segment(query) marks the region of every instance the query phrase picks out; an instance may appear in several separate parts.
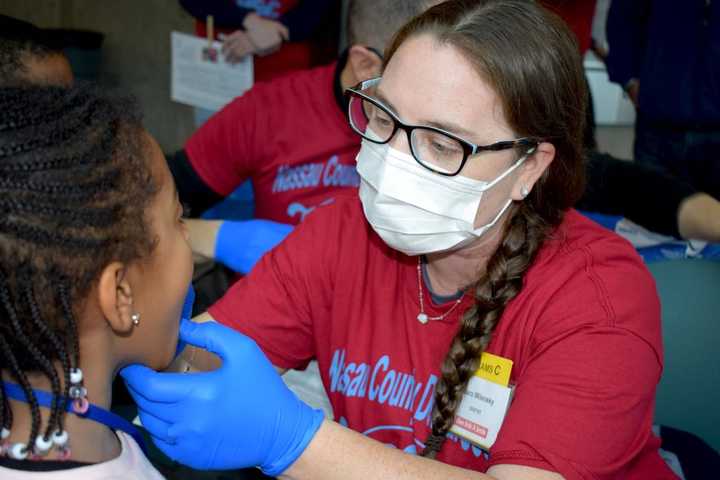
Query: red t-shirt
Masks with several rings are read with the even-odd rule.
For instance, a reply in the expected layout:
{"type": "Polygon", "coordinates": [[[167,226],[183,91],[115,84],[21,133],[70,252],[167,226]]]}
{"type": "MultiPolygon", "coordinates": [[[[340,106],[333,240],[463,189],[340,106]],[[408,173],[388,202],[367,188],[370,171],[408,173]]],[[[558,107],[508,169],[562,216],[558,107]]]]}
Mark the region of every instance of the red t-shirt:
{"type": "MultiPolygon", "coordinates": [[[[495,444],[488,453],[452,435],[437,458],[443,462],[482,472],[495,464],[520,464],[559,472],[568,479],[658,479],[675,478],[658,455],[659,439],[651,433],[655,391],[662,369],[660,311],[654,283],[631,244],[571,210],[552,239],[547,241],[527,275],[522,291],[507,307],[487,351],[514,361],[511,378],[517,389],[495,444]]],[[[366,222],[359,199],[351,197],[317,210],[209,310],[213,318],[254,338],[275,365],[284,368],[302,368],[315,356],[338,422],[381,442],[415,454],[427,437],[439,367],[458,328],[461,312],[469,305],[469,297],[446,319],[421,325],[416,318],[419,311],[417,261],[387,247],[366,222]]],[[[442,315],[453,303],[433,307],[427,288],[423,289],[427,315],[442,315]]]]}
{"type": "Polygon", "coordinates": [[[306,71],[296,72],[270,82],[257,84],[241,97],[237,98],[208,120],[186,143],[185,150],[194,169],[207,185],[221,195],[227,196],[246,179],[251,178],[254,188],[256,217],[296,225],[318,205],[331,202],[335,197],[348,194],[356,195],[359,177],[355,169],[355,159],[360,143],[360,137],[352,131],[334,96],[334,80],[335,64],[306,71]]]}

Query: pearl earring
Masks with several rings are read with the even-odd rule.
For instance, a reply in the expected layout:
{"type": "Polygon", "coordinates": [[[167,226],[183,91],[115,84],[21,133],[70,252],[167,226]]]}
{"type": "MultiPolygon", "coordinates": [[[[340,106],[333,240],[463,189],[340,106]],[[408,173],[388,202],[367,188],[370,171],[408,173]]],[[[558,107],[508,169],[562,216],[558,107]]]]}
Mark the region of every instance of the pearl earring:
{"type": "Polygon", "coordinates": [[[140,314],[136,313],[135,313],[131,315],[131,318],[133,325],[138,326],[140,322],[140,314]]]}
{"type": "Polygon", "coordinates": [[[523,185],[520,192],[523,199],[527,197],[529,195],[529,191],[527,187],[528,186],[523,185]]]}

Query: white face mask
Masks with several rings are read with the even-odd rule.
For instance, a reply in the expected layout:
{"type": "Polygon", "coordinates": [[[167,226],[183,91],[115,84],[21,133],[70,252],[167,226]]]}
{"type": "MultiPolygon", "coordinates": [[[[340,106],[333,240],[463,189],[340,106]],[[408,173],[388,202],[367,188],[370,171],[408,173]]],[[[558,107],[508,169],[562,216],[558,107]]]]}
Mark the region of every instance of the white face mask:
{"type": "Polygon", "coordinates": [[[499,220],[511,204],[513,199],[508,200],[491,222],[478,228],[473,226],[483,194],[512,172],[526,159],[526,155],[491,182],[478,181],[458,175],[449,177],[434,173],[419,165],[412,156],[392,148],[387,144],[377,144],[364,140],[357,158],[357,170],[361,178],[359,193],[366,218],[376,232],[388,246],[411,256],[450,250],[462,247],[483,235],[499,220]]]}

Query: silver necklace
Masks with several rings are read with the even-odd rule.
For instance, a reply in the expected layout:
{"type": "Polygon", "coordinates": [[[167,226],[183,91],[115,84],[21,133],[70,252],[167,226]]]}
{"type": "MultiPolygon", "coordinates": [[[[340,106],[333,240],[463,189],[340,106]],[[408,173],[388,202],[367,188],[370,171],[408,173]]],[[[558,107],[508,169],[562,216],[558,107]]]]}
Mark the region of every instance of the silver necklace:
{"type": "Polygon", "coordinates": [[[430,320],[441,320],[443,319],[456,309],[463,299],[464,295],[457,299],[452,307],[447,311],[441,315],[437,316],[428,316],[424,311],[424,305],[422,285],[421,256],[418,256],[417,272],[418,276],[418,285],[419,299],[420,311],[416,319],[422,324],[426,324],[430,320]]]}

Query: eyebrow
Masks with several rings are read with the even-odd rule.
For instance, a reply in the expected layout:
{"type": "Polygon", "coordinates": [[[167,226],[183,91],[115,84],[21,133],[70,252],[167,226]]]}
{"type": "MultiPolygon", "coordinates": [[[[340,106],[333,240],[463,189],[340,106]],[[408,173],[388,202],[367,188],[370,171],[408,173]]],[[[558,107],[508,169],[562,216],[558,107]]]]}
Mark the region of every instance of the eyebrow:
{"type": "MultiPolygon", "coordinates": [[[[475,140],[470,140],[474,135],[474,133],[467,129],[459,125],[452,122],[439,122],[430,120],[428,121],[422,121],[412,126],[428,126],[440,129],[456,135],[466,141],[480,145],[475,140]]],[[[395,115],[399,117],[397,110],[389,100],[385,97],[378,86],[375,96],[380,102],[391,110],[395,115]]]]}

